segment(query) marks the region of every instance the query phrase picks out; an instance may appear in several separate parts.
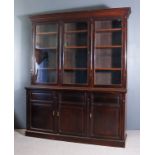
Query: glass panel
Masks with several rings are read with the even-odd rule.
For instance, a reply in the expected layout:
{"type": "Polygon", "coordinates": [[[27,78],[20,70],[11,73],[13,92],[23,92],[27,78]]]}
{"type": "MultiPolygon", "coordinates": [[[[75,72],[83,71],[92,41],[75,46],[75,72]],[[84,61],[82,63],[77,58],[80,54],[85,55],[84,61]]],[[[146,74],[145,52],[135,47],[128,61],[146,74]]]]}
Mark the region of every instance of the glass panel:
{"type": "Polygon", "coordinates": [[[56,48],[57,46],[57,35],[37,35],[36,38],[36,48],[40,48],[38,49],[45,48],[45,49],[56,48]]]}
{"type": "Polygon", "coordinates": [[[85,32],[86,33],[81,32],[83,33],[78,32],[80,33],[69,33],[65,34],[65,39],[64,46],[86,46],[87,44],[87,33],[85,32]]]}
{"type": "Polygon", "coordinates": [[[63,78],[63,83],[66,84],[86,84],[87,82],[87,71],[82,71],[84,70],[80,71],[82,70],[78,71],[80,70],[76,71],[64,71],[63,78]]]}
{"type": "Polygon", "coordinates": [[[94,77],[94,84],[97,85],[104,85],[121,84],[121,77],[122,57],[122,47],[121,49],[122,41],[122,24],[121,19],[111,19],[113,20],[108,19],[110,20],[96,21],[95,22],[95,40],[94,59],[94,70],[95,68],[94,77]]]}
{"type": "Polygon", "coordinates": [[[115,48],[111,49],[96,49],[95,52],[95,68],[121,68],[121,48],[115,48]]]}
{"type": "Polygon", "coordinates": [[[39,83],[56,83],[57,81],[57,72],[52,70],[46,69],[38,69],[36,73],[36,81],[34,82],[39,83]]]}
{"type": "Polygon", "coordinates": [[[64,68],[87,68],[87,49],[68,49],[64,51],[64,68]]]}
{"type": "Polygon", "coordinates": [[[64,50],[63,69],[64,67],[63,78],[63,83],[66,84],[86,84],[87,82],[87,61],[88,51],[87,46],[88,38],[88,34],[87,29],[88,31],[88,26],[87,22],[76,22],[74,23],[65,23],[64,26],[64,32],[65,30],[64,39],[64,46],[65,46],[64,50]]]}
{"type": "Polygon", "coordinates": [[[117,84],[121,84],[121,71],[96,71],[95,74],[95,82],[93,82],[97,85],[106,85],[117,84]]]}
{"type": "Polygon", "coordinates": [[[37,25],[36,28],[36,45],[35,47],[40,49],[44,48],[43,49],[47,48],[46,49],[52,48],[51,49],[55,48],[54,49],[57,47],[58,36],[57,32],[58,34],[58,25],[56,24],[48,24],[44,25],[37,25]]]}
{"type": "Polygon", "coordinates": [[[37,25],[36,28],[36,33],[43,32],[57,32],[58,28],[57,24],[48,24],[44,25],[37,25]]]}
{"type": "Polygon", "coordinates": [[[96,46],[98,46],[103,45],[101,46],[108,45],[121,45],[122,41],[122,32],[120,31],[117,31],[113,32],[105,32],[97,33],[95,34],[95,38],[96,46]]]}
{"type": "Polygon", "coordinates": [[[35,82],[40,83],[44,83],[51,82],[49,83],[54,83],[58,80],[56,80],[57,76],[56,70],[57,66],[57,52],[54,50],[50,50],[44,49],[44,50],[39,49],[35,51],[35,78],[36,76],[35,82]]]}
{"type": "Polygon", "coordinates": [[[36,69],[47,68],[56,68],[57,66],[57,54],[56,50],[52,50],[42,49],[43,50],[39,49],[37,50],[35,50],[35,61],[36,69]]]}
{"type": "Polygon", "coordinates": [[[69,31],[78,30],[85,30],[89,27],[88,26],[87,22],[78,22],[74,23],[66,23],[65,26],[65,31],[69,31]]]}
{"type": "Polygon", "coordinates": [[[122,26],[121,20],[119,19],[115,19],[117,20],[110,20],[96,21],[95,24],[95,28],[98,29],[106,29],[117,28],[121,28],[122,26]]]}

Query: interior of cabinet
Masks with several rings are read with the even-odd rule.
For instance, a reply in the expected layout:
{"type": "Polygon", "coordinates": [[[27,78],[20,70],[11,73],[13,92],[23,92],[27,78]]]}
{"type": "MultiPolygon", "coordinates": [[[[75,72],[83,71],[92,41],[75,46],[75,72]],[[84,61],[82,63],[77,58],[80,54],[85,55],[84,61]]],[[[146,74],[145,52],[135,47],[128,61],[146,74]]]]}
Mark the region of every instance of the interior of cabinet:
{"type": "Polygon", "coordinates": [[[117,85],[121,84],[121,80],[122,60],[122,29],[121,20],[119,19],[116,19],[112,20],[105,20],[95,21],[95,31],[94,60],[94,84],[97,85],[117,85]]]}
{"type": "MultiPolygon", "coordinates": [[[[105,19],[101,20],[94,20],[94,47],[93,52],[94,62],[93,67],[94,65],[93,77],[94,75],[94,82],[93,82],[95,86],[102,85],[120,85],[122,81],[121,77],[122,71],[122,23],[121,19],[105,19]]],[[[91,62],[88,47],[90,43],[89,28],[89,22],[85,21],[76,22],[67,22],[62,24],[63,30],[63,36],[62,41],[63,47],[62,56],[62,65],[59,71],[62,76],[62,81],[59,81],[63,84],[78,85],[89,85],[90,77],[89,72],[89,67],[91,62]]],[[[58,30],[58,23],[52,23],[50,24],[40,24],[36,25],[35,50],[35,71],[34,82],[44,84],[56,84],[58,81],[58,72],[59,60],[58,56],[62,54],[58,50],[58,34],[60,33],[58,30]]]]}
{"type": "Polygon", "coordinates": [[[86,114],[85,116],[86,111],[85,94],[80,92],[62,92],[64,93],[60,93],[59,103],[60,114],[59,125],[59,129],[60,133],[72,135],[76,135],[80,136],[85,135],[86,129],[86,114]]]}
{"type": "Polygon", "coordinates": [[[87,49],[88,41],[88,23],[86,22],[75,22],[71,23],[64,23],[64,52],[63,71],[63,84],[86,84],[88,83],[87,79],[88,75],[87,76],[88,64],[88,47],[87,49]]]}
{"type": "Polygon", "coordinates": [[[39,49],[54,49],[54,48],[56,49],[57,48],[58,32],[58,25],[56,24],[47,24],[43,25],[44,24],[40,25],[36,25],[36,34],[35,47],[39,49]]]}
{"type": "Polygon", "coordinates": [[[95,84],[98,85],[108,85],[121,84],[121,71],[117,71],[103,70],[96,70],[95,73],[95,84]]]}
{"type": "Polygon", "coordinates": [[[66,84],[86,84],[87,82],[87,71],[83,70],[65,70],[63,74],[63,83],[66,84]]]}

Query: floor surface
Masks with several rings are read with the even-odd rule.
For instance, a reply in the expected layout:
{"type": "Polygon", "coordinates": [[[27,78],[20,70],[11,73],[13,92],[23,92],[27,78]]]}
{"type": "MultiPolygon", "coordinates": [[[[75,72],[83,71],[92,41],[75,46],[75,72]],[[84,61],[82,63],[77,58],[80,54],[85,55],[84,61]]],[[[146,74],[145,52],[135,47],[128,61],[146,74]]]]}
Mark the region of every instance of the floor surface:
{"type": "Polygon", "coordinates": [[[139,155],[140,153],[139,149],[140,147],[140,135],[138,130],[131,130],[127,132],[128,137],[127,135],[126,147],[124,148],[109,147],[105,146],[94,145],[74,143],[61,141],[44,139],[28,137],[25,136],[24,133],[25,130],[15,130],[15,133],[14,138],[15,142],[14,155],[139,155]]]}

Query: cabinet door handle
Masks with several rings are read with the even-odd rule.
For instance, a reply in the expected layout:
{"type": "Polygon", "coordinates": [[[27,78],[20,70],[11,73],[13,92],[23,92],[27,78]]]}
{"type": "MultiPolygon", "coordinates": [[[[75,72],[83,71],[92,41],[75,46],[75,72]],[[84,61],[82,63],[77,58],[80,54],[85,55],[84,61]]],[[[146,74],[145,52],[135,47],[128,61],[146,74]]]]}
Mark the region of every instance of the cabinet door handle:
{"type": "Polygon", "coordinates": [[[53,111],[53,116],[55,116],[55,111],[53,111]]]}
{"type": "Polygon", "coordinates": [[[57,112],[57,117],[59,117],[59,112],[57,112]]]}
{"type": "Polygon", "coordinates": [[[92,113],[90,113],[90,120],[92,117],[92,113]]]}

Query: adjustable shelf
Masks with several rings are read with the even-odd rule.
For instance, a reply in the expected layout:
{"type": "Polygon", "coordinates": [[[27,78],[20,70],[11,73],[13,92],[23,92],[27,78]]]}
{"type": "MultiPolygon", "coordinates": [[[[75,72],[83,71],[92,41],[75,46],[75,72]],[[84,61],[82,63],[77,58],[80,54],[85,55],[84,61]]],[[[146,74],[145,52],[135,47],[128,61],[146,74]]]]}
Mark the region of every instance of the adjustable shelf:
{"type": "Polygon", "coordinates": [[[63,33],[68,34],[81,33],[87,33],[89,31],[87,30],[70,30],[66,31],[63,33]]]}
{"type": "Polygon", "coordinates": [[[105,45],[103,46],[102,45],[94,47],[97,49],[110,48],[122,48],[122,45],[105,45]]]}
{"type": "Polygon", "coordinates": [[[57,68],[40,68],[37,70],[57,70],[57,68]]]}
{"type": "Polygon", "coordinates": [[[77,49],[84,48],[88,48],[88,46],[64,46],[65,49],[77,49]]]}
{"type": "Polygon", "coordinates": [[[65,71],[70,71],[83,70],[87,70],[89,68],[64,68],[65,71]]]}
{"type": "Polygon", "coordinates": [[[36,35],[57,35],[59,33],[55,32],[37,32],[36,35]]]}
{"type": "Polygon", "coordinates": [[[123,69],[121,68],[95,68],[96,71],[109,71],[107,70],[112,71],[119,71],[123,69]]]}
{"type": "Polygon", "coordinates": [[[48,49],[51,50],[49,49],[53,50],[57,50],[57,47],[52,46],[50,47],[37,47],[34,49],[46,50],[44,49],[48,49]]]}
{"type": "Polygon", "coordinates": [[[108,32],[112,32],[121,31],[123,29],[121,28],[113,28],[111,29],[96,29],[95,32],[97,33],[108,32]]]}

